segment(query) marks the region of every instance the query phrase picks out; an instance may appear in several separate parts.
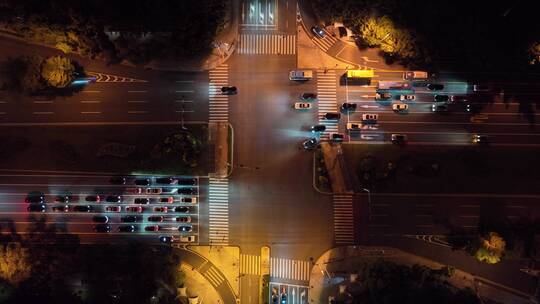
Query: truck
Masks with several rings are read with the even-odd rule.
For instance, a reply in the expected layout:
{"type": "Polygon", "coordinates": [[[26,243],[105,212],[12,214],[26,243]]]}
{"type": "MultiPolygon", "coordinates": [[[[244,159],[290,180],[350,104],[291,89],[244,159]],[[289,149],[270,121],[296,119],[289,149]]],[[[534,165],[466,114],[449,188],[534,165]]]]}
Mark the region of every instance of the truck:
{"type": "Polygon", "coordinates": [[[392,81],[380,81],[379,80],[377,89],[380,90],[407,90],[411,88],[410,84],[406,82],[392,81]]]}

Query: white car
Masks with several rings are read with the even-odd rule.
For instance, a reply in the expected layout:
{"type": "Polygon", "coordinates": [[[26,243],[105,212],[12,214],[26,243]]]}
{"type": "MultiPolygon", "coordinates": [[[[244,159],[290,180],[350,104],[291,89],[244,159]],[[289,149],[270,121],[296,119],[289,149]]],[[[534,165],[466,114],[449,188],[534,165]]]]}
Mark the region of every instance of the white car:
{"type": "Polygon", "coordinates": [[[196,236],[192,235],[188,235],[190,236],[181,236],[179,237],[179,241],[182,242],[191,243],[196,241],[196,236]]]}
{"type": "Polygon", "coordinates": [[[416,96],[414,95],[399,95],[399,100],[404,101],[414,101],[416,98],[416,96]]]}
{"type": "Polygon", "coordinates": [[[294,108],[298,110],[304,110],[311,109],[312,106],[311,103],[303,102],[297,102],[294,104],[294,108]]]}
{"type": "Polygon", "coordinates": [[[340,133],[330,133],[329,136],[329,138],[331,141],[340,142],[344,140],[344,134],[340,133]]]}
{"type": "Polygon", "coordinates": [[[362,121],[365,122],[370,122],[375,123],[378,119],[378,114],[362,114],[362,121]]]}
{"type": "Polygon", "coordinates": [[[407,111],[409,106],[407,104],[395,103],[391,105],[393,106],[392,107],[393,111],[399,112],[403,111],[407,111]]]}
{"type": "Polygon", "coordinates": [[[352,131],[356,130],[360,130],[362,127],[361,123],[347,123],[347,130],[352,131]]]}

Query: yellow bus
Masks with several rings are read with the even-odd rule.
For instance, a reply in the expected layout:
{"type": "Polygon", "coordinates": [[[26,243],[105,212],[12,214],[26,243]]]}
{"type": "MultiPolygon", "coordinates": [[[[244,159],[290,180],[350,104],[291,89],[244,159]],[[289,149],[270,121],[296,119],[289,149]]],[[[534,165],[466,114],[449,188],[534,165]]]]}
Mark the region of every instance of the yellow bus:
{"type": "Polygon", "coordinates": [[[373,78],[374,76],[374,71],[372,70],[348,70],[346,75],[347,79],[360,79],[373,78]]]}

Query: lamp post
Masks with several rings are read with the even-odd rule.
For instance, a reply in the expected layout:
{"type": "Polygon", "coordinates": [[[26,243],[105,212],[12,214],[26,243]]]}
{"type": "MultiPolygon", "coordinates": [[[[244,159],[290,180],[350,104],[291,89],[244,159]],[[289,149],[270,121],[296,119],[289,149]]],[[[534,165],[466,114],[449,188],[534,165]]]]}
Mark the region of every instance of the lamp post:
{"type": "Polygon", "coordinates": [[[363,191],[367,192],[368,196],[368,206],[369,220],[371,220],[371,194],[370,190],[366,188],[362,188],[363,191]]]}

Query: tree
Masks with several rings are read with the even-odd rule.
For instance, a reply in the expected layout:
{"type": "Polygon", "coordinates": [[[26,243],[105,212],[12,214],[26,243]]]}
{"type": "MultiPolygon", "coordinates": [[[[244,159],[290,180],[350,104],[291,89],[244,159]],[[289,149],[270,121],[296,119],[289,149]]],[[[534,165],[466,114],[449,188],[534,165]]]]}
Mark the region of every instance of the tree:
{"type": "Polygon", "coordinates": [[[530,58],[530,62],[528,62],[532,65],[540,64],[540,42],[536,42],[532,44],[528,51],[529,53],[530,58]]]}
{"type": "Polygon", "coordinates": [[[69,85],[72,81],[74,77],[75,68],[70,59],[64,57],[58,56],[54,56],[46,59],[42,66],[41,73],[42,76],[49,85],[56,88],[63,88],[69,85]]]}
{"type": "Polygon", "coordinates": [[[29,250],[21,245],[20,243],[9,243],[6,245],[0,245],[0,277],[11,284],[15,285],[29,278],[32,271],[32,266],[30,263],[30,257],[29,250]]]}
{"type": "Polygon", "coordinates": [[[495,232],[490,232],[485,238],[483,237],[479,238],[480,245],[475,254],[475,258],[482,262],[490,264],[495,264],[499,262],[504,254],[505,250],[506,244],[505,240],[495,232]]]}
{"type": "Polygon", "coordinates": [[[44,84],[43,79],[40,74],[42,63],[43,65],[43,57],[37,56],[32,56],[24,57],[25,65],[25,69],[23,74],[20,80],[20,87],[21,91],[29,93],[35,92],[44,88],[44,84]]]}
{"type": "Polygon", "coordinates": [[[20,92],[31,93],[39,90],[43,88],[44,84],[40,74],[43,59],[39,56],[19,56],[21,57],[9,58],[0,64],[0,88],[20,92]]]}

